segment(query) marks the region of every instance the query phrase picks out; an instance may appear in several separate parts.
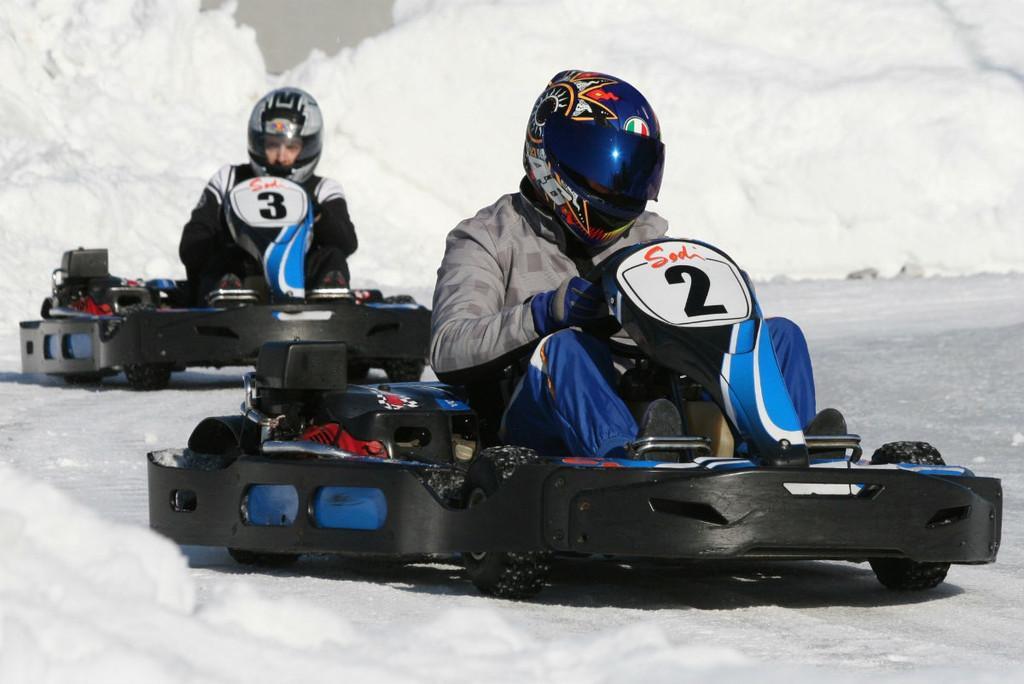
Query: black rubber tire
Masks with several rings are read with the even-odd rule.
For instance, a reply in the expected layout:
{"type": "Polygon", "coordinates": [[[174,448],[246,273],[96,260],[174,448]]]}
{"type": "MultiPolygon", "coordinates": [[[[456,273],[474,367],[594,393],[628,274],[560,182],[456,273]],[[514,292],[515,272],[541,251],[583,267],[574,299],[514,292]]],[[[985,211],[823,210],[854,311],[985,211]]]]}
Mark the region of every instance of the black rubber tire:
{"type": "Polygon", "coordinates": [[[300,558],[300,554],[280,553],[256,552],[233,548],[227,548],[229,555],[238,563],[244,565],[251,565],[269,567],[286,567],[296,562],[300,558]]]}
{"type": "MultiPolygon", "coordinates": [[[[171,373],[173,369],[173,364],[167,363],[154,363],[150,364],[126,364],[123,369],[130,388],[137,391],[150,391],[163,389],[168,385],[171,373]]],[[[156,310],[155,306],[151,304],[134,304],[121,308],[119,313],[126,318],[137,312],[156,310]]]]}
{"type": "MultiPolygon", "coordinates": [[[[463,552],[462,557],[467,576],[482,593],[501,598],[512,599],[524,599],[536,595],[543,587],[549,572],[551,555],[546,552],[493,552],[479,553],[463,552]]],[[[520,465],[539,462],[537,453],[528,448],[511,446],[500,446],[485,449],[479,453],[470,468],[466,485],[466,506],[470,507],[480,503],[497,490],[501,482],[509,478],[520,465]]]]}
{"type": "Polygon", "coordinates": [[[102,373],[75,373],[71,374],[65,374],[61,376],[66,384],[76,386],[100,384],[104,376],[102,373]]]}
{"type": "Polygon", "coordinates": [[[164,389],[168,385],[173,368],[173,364],[126,364],[123,369],[130,388],[137,391],[150,391],[164,389]]]}
{"type": "Polygon", "coordinates": [[[919,562],[908,559],[894,558],[876,558],[869,561],[873,571],[880,582],[889,589],[899,591],[918,591],[934,588],[944,581],[951,563],[931,562],[919,562]]]}
{"type": "MultiPolygon", "coordinates": [[[[930,562],[921,562],[900,558],[876,558],[868,560],[879,581],[889,589],[900,591],[916,591],[934,588],[943,582],[950,567],[950,563],[930,562]]],[[[900,441],[887,443],[876,449],[871,458],[871,465],[907,463],[917,465],[945,465],[943,458],[935,447],[925,442],[900,441]]]]}
{"type": "Polygon", "coordinates": [[[420,380],[425,367],[425,362],[418,360],[392,360],[384,363],[384,369],[388,377],[391,382],[416,382],[420,380]]]}
{"type": "Polygon", "coordinates": [[[871,465],[904,463],[919,465],[946,465],[938,449],[926,442],[906,441],[898,441],[884,444],[875,451],[871,458],[871,465]]]}
{"type": "Polygon", "coordinates": [[[384,298],[384,303],[395,304],[415,304],[416,302],[414,298],[410,295],[393,295],[384,298]]]}

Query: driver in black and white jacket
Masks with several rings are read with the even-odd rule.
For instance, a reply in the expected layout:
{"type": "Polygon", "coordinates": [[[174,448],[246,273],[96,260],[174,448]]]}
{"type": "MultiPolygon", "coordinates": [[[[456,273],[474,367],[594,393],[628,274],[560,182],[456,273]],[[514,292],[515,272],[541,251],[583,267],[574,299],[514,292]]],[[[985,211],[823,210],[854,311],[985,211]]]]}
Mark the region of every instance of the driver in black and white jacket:
{"type": "Polygon", "coordinates": [[[321,287],[348,287],[350,276],[347,260],[357,249],[357,239],[342,188],[336,181],[313,175],[322,149],[322,119],[319,107],[312,96],[298,88],[281,88],[268,93],[254,107],[248,125],[248,148],[250,164],[224,165],[209,181],[183,230],[179,250],[196,303],[201,303],[212,290],[241,288],[245,277],[262,274],[262,265],[236,243],[228,226],[226,207],[229,192],[240,183],[259,176],[274,176],[288,179],[300,185],[312,200],[314,218],[313,239],[305,261],[306,281],[321,287]]]}

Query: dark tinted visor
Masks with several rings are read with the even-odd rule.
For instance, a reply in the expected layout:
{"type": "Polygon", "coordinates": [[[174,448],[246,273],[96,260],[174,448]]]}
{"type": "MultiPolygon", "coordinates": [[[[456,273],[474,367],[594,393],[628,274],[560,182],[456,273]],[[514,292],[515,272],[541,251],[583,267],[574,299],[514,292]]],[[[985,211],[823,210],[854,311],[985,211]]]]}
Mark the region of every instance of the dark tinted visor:
{"type": "Polygon", "coordinates": [[[623,206],[634,206],[657,198],[661,183],[664,159],[664,145],[660,140],[600,125],[574,122],[563,116],[548,117],[545,124],[544,145],[549,161],[577,183],[583,185],[606,201],[623,206]]]}

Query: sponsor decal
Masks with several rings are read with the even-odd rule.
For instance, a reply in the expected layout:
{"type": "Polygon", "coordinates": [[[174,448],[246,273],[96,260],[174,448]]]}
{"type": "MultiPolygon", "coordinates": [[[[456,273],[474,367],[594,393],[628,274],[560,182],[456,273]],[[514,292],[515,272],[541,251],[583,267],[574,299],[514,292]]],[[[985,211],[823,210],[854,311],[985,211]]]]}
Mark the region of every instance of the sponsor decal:
{"type": "Polygon", "coordinates": [[[658,269],[669,263],[674,263],[685,260],[694,259],[704,260],[704,257],[694,252],[688,251],[687,246],[683,245],[678,251],[672,252],[665,254],[662,246],[658,245],[648,250],[644,255],[644,259],[650,264],[652,268],[658,269]]]}
{"type": "Polygon", "coordinates": [[[264,130],[265,134],[286,136],[290,137],[295,135],[297,131],[296,124],[286,119],[273,119],[265,123],[264,130]]]}
{"type": "Polygon", "coordinates": [[[251,179],[248,183],[248,186],[251,191],[256,192],[272,188],[278,188],[283,187],[278,178],[266,176],[262,176],[251,179]]]}
{"type": "Polygon", "coordinates": [[[647,122],[639,117],[633,116],[626,120],[623,126],[624,131],[643,136],[650,136],[650,128],[647,122]]]}
{"type": "Polygon", "coordinates": [[[374,390],[379,404],[383,407],[389,410],[400,410],[408,408],[415,408],[419,407],[419,403],[411,398],[397,394],[378,390],[374,390]]]}
{"type": "Polygon", "coordinates": [[[436,401],[440,408],[447,411],[466,411],[471,410],[469,406],[460,400],[447,398],[436,398],[436,401]]]}

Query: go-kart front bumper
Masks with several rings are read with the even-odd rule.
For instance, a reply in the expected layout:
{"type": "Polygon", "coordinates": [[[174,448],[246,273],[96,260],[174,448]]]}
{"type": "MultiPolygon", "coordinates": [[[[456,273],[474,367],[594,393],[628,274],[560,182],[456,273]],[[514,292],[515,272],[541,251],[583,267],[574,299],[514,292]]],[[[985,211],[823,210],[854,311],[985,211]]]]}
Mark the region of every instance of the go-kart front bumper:
{"type": "Polygon", "coordinates": [[[128,364],[170,364],[175,367],[245,365],[255,362],[260,346],[267,342],[299,340],[346,342],[350,358],[378,361],[394,359],[425,360],[428,350],[430,311],[414,305],[358,304],[346,301],[337,303],[253,305],[230,308],[137,310],[124,315],[93,316],[82,315],[21,322],[20,326],[22,371],[28,373],[68,374],[87,373],[112,373],[128,364]]]}
{"type": "Polygon", "coordinates": [[[639,557],[690,559],[759,558],[859,560],[882,557],[961,563],[993,562],[999,548],[1002,502],[1000,480],[967,476],[929,475],[897,468],[708,469],[598,468],[547,464],[522,466],[490,497],[468,511],[443,505],[427,482],[451,471],[433,466],[368,460],[279,459],[248,454],[232,461],[192,454],[186,450],[149,454],[150,527],[182,544],[221,546],[260,552],[295,553],[314,552],[399,555],[440,554],[467,551],[549,551],[639,557]],[[271,504],[260,493],[267,489],[288,494],[271,504]]]}

